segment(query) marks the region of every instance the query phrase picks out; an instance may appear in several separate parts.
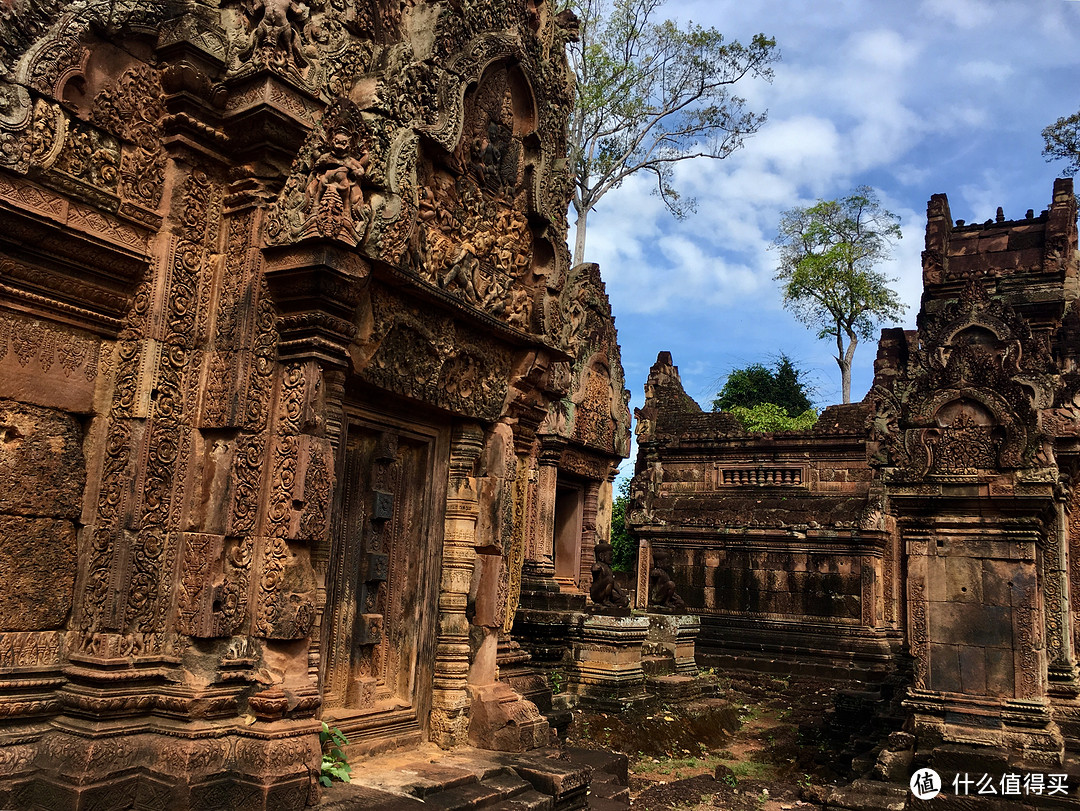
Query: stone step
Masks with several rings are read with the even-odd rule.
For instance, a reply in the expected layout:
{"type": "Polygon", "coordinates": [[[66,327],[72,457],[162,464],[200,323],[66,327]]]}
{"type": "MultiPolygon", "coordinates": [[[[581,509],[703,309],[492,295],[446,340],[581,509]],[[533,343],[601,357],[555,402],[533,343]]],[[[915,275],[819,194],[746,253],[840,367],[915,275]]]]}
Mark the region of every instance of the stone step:
{"type": "Polygon", "coordinates": [[[595,777],[601,775],[610,775],[614,777],[623,785],[628,785],[628,756],[622,753],[605,750],[596,750],[577,747],[566,747],[564,751],[565,755],[571,763],[587,765],[592,769],[595,777]]]}
{"type": "Polygon", "coordinates": [[[554,799],[550,796],[542,794],[531,789],[517,795],[501,804],[499,808],[504,808],[508,811],[554,811],[554,799]]]}
{"type": "Polygon", "coordinates": [[[589,802],[589,809],[624,809],[630,806],[630,796],[628,784],[628,758],[624,754],[602,750],[592,750],[568,747],[564,753],[571,763],[587,765],[591,770],[588,798],[589,802]]]}
{"type": "Polygon", "coordinates": [[[594,776],[589,789],[590,802],[595,799],[610,800],[621,803],[625,807],[630,805],[630,794],[629,787],[620,784],[613,778],[605,779],[601,777],[594,776]]]}
{"type": "Polygon", "coordinates": [[[384,789],[393,783],[397,793],[390,793],[364,785],[335,786],[326,796],[321,808],[342,809],[385,809],[389,811],[405,811],[412,808],[434,811],[465,811],[469,809],[511,809],[515,811],[552,811],[556,807],[554,798],[540,793],[508,767],[477,762],[471,771],[433,764],[407,763],[396,774],[396,781],[392,775],[370,775],[368,779],[376,779],[384,789]]]}
{"type": "Polygon", "coordinates": [[[513,775],[499,775],[490,779],[457,787],[430,795],[424,799],[425,807],[434,811],[464,811],[468,809],[503,808],[509,800],[532,790],[530,784],[513,775]]]}
{"type": "Polygon", "coordinates": [[[422,800],[388,793],[353,783],[335,783],[330,787],[322,791],[322,799],[317,807],[319,811],[423,811],[425,806],[422,800]]]}
{"type": "Polygon", "coordinates": [[[576,763],[565,754],[553,749],[547,749],[521,755],[504,756],[503,762],[514,770],[519,777],[529,782],[537,792],[553,797],[553,811],[568,811],[587,808],[587,794],[592,768],[584,762],[576,763]]]}
{"type": "Polygon", "coordinates": [[[647,676],[659,676],[670,675],[675,673],[676,666],[674,657],[670,656],[659,656],[652,655],[648,656],[642,656],[641,663],[642,669],[647,676]]]}
{"type": "Polygon", "coordinates": [[[628,795],[625,801],[590,796],[588,807],[589,811],[623,811],[630,807],[630,800],[628,795]]]}
{"type": "Polygon", "coordinates": [[[368,761],[354,771],[355,783],[336,784],[324,791],[320,809],[402,811],[425,809],[432,811],[463,811],[467,809],[507,809],[511,811],[579,811],[593,807],[606,809],[629,807],[628,758],[623,754],[601,750],[548,748],[522,754],[513,754],[476,750],[442,753],[432,749],[427,758],[417,758],[415,753],[391,755],[368,761]]]}
{"type": "Polygon", "coordinates": [[[911,795],[908,788],[892,784],[867,780],[856,780],[852,785],[834,789],[827,798],[826,808],[830,811],[839,811],[840,809],[856,811],[904,811],[911,795]]]}

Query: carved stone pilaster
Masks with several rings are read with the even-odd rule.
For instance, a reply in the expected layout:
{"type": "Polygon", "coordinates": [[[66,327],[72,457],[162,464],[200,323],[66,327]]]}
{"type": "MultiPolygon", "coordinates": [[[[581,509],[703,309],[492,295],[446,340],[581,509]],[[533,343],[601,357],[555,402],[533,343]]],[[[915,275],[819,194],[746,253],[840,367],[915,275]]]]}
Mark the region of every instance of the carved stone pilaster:
{"type": "MultiPolygon", "coordinates": [[[[328,583],[333,555],[333,538],[337,537],[336,521],[340,520],[344,490],[342,486],[335,486],[331,495],[331,531],[329,537],[313,545],[311,555],[316,581],[316,618],[309,643],[309,674],[316,683],[322,660],[322,650],[327,602],[330,590],[328,583]]],[[[325,437],[331,445],[335,471],[345,471],[344,451],[341,443],[345,419],[343,406],[345,377],[344,371],[335,368],[323,372],[324,396],[325,437]]]]}
{"type": "Polygon", "coordinates": [[[566,440],[553,434],[542,437],[536,486],[537,494],[536,519],[533,526],[534,536],[531,540],[529,557],[524,564],[523,591],[559,591],[555,582],[554,549],[555,500],[559,461],[566,444],[566,440]]]}
{"type": "Polygon", "coordinates": [[[597,519],[600,482],[594,480],[586,481],[584,490],[579,573],[579,582],[583,584],[589,583],[591,568],[595,560],[594,546],[602,541],[598,536],[598,523],[597,519]]]}
{"type": "Polygon", "coordinates": [[[444,749],[464,744],[468,741],[468,713],[470,702],[467,686],[469,666],[469,622],[465,613],[475,560],[476,526],[479,510],[477,481],[474,468],[482,449],[483,431],[477,424],[465,423],[454,427],[451,442],[439,606],[440,616],[435,655],[431,720],[431,739],[444,749]]]}
{"type": "Polygon", "coordinates": [[[1066,510],[1068,491],[1062,487],[1056,499],[1055,521],[1049,530],[1050,540],[1044,552],[1044,589],[1046,636],[1048,656],[1048,691],[1051,696],[1074,699],[1080,696],[1080,688],[1072,636],[1072,618],[1069,611],[1068,544],[1068,516],[1066,510]]]}

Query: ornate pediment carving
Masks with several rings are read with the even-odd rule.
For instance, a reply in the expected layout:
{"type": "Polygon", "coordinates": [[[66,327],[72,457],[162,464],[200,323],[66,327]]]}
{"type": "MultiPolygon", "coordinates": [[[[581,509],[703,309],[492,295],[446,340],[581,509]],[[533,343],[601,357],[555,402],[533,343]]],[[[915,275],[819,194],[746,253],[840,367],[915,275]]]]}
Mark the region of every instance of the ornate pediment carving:
{"type": "Polygon", "coordinates": [[[363,242],[371,217],[369,169],[371,165],[371,145],[370,132],[357,106],[345,98],[339,98],[328,110],[297,157],[286,185],[267,218],[266,241],[273,245],[288,244],[311,238],[331,239],[352,247],[363,242]]]}
{"type": "Polygon", "coordinates": [[[1038,455],[1043,444],[1040,410],[1051,406],[1056,375],[1047,337],[1033,332],[1023,317],[1010,306],[988,296],[982,282],[972,282],[959,297],[920,317],[919,342],[908,345],[896,367],[880,378],[869,396],[875,406],[868,421],[870,462],[895,467],[909,475],[958,475],[1041,466],[1045,461],[1038,455]]]}

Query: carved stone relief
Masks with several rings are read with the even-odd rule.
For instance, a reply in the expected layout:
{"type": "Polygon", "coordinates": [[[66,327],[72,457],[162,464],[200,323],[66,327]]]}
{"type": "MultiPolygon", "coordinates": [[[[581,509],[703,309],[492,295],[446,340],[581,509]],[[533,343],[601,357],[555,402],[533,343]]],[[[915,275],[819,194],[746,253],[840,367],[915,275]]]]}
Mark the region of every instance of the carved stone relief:
{"type": "Polygon", "coordinates": [[[486,70],[475,90],[466,95],[460,141],[452,153],[440,157],[434,149],[419,166],[418,222],[419,234],[413,253],[426,280],[521,330],[537,332],[534,309],[542,292],[533,262],[533,235],[528,223],[529,199],[526,186],[527,169],[539,156],[528,157],[527,141],[536,122],[531,95],[520,73],[498,64],[486,70]]]}
{"type": "Polygon", "coordinates": [[[373,322],[371,341],[375,348],[370,361],[363,369],[363,376],[381,387],[412,398],[434,402],[453,411],[492,418],[498,415],[506,396],[511,357],[508,350],[454,322],[449,318],[420,310],[379,285],[373,285],[371,299],[373,322]]]}

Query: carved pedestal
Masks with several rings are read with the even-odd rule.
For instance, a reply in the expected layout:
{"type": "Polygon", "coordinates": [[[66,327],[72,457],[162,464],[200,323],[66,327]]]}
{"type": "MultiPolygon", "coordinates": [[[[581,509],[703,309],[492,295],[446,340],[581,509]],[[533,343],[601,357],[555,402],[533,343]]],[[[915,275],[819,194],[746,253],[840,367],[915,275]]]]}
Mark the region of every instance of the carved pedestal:
{"type": "Polygon", "coordinates": [[[643,657],[656,657],[670,661],[670,673],[691,677],[697,676],[698,672],[695,657],[695,641],[701,630],[700,618],[694,615],[651,613],[646,615],[649,621],[649,628],[643,648],[643,657]]]}
{"type": "Polygon", "coordinates": [[[642,647],[649,629],[648,617],[626,616],[582,615],[575,632],[572,648],[573,666],[570,682],[582,706],[613,712],[621,712],[649,698],[644,688],[644,673],[642,667],[642,647]]]}

